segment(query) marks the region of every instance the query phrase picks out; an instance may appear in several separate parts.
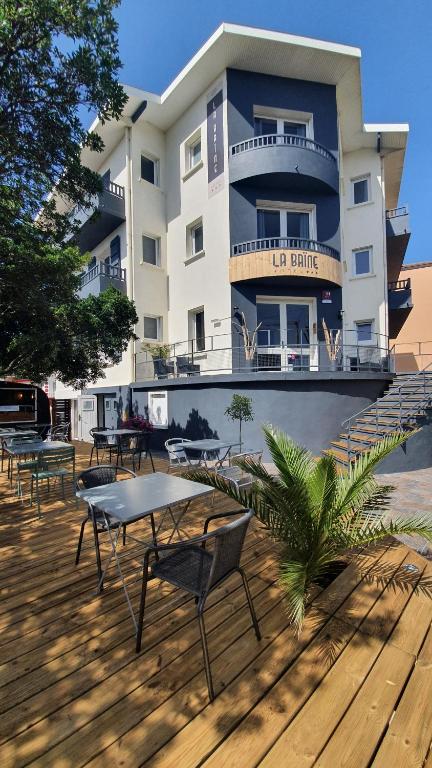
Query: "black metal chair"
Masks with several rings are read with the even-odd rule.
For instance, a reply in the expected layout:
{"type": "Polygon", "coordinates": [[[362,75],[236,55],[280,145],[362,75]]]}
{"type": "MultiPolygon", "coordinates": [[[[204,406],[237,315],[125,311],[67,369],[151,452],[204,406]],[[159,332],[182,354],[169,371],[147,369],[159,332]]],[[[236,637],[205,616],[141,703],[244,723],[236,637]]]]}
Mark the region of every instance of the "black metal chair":
{"type": "Polygon", "coordinates": [[[98,428],[92,428],[89,432],[93,440],[93,444],[90,455],[89,464],[91,467],[94,450],[96,453],[96,462],[99,466],[99,450],[102,454],[102,459],[105,453],[109,453],[109,461],[111,464],[114,454],[118,465],[119,447],[117,440],[113,442],[109,440],[109,434],[97,434],[98,428]]]}
{"type": "Polygon", "coordinates": [[[176,361],[177,367],[177,371],[178,375],[187,374],[185,375],[190,376],[200,373],[200,365],[191,362],[188,357],[184,356],[177,356],[176,361]]]}
{"type": "Polygon", "coordinates": [[[144,453],[144,459],[150,458],[153,473],[155,469],[153,458],[150,447],[150,443],[152,434],[151,432],[141,432],[137,437],[133,439],[132,452],[133,470],[136,471],[136,464],[138,461],[138,472],[141,467],[141,458],[144,453]]]}
{"type": "Polygon", "coordinates": [[[240,565],[240,560],[245,537],[250,521],[254,514],[252,510],[211,515],[205,522],[203,535],[182,542],[150,546],[145,553],[143,568],[143,579],[136,642],[136,652],[141,651],[141,644],[145,609],[147,585],[149,578],[155,577],[179,587],[195,597],[209,697],[211,702],[214,698],[214,692],[203,615],[206,601],[209,594],[235,572],[239,573],[242,579],[256,637],[260,640],[261,636],[246,576],[240,565]],[[208,533],[209,523],[213,520],[241,514],[239,519],[208,533]],[[165,554],[153,564],[149,576],[149,557],[153,553],[157,556],[165,554]],[[213,549],[210,553],[205,546],[213,542],[213,549]]]}
{"type": "MultiPolygon", "coordinates": [[[[111,464],[109,465],[100,465],[89,468],[80,473],[76,480],[76,491],[82,490],[109,484],[116,482],[120,473],[123,473],[132,477],[136,477],[135,473],[129,469],[111,464]]],[[[95,506],[92,510],[88,504],[87,516],[82,521],[76,554],[75,565],[79,563],[85,526],[87,522],[91,522],[93,527],[96,555],[98,578],[98,583],[102,576],[102,572],[99,543],[99,533],[107,533],[107,526],[103,514],[95,506]]],[[[153,515],[150,515],[153,537],[155,541],[155,527],[153,515]]],[[[126,526],[123,524],[123,546],[126,541],[126,526]]],[[[110,525],[111,529],[117,528],[121,524],[114,522],[110,525]]]]}

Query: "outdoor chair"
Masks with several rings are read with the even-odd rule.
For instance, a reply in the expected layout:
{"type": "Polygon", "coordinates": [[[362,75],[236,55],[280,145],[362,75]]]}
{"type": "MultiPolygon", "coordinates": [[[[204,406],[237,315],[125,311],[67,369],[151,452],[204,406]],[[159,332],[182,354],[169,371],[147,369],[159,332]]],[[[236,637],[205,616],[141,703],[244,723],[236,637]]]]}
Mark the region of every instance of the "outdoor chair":
{"type": "MultiPolygon", "coordinates": [[[[118,481],[119,473],[132,478],[136,477],[136,473],[127,468],[111,464],[109,465],[100,465],[86,469],[77,477],[75,485],[76,491],[107,485],[118,481]]],[[[90,520],[93,528],[96,557],[97,566],[98,584],[102,577],[102,571],[99,542],[99,534],[104,533],[108,531],[105,519],[102,512],[95,507],[91,508],[88,504],[87,511],[87,516],[82,520],[80,531],[75,561],[75,565],[79,565],[85,526],[90,520]]],[[[156,532],[153,513],[150,517],[152,529],[153,537],[155,540],[156,532]]],[[[123,546],[126,542],[126,525],[123,525],[123,546]]],[[[112,522],[109,528],[114,529],[119,527],[120,523],[112,522]]]]}
{"type": "Polygon", "coordinates": [[[250,487],[252,485],[253,479],[251,475],[234,463],[236,459],[245,459],[252,458],[261,463],[263,451],[257,450],[251,450],[235,454],[230,456],[230,466],[226,467],[216,467],[215,472],[218,476],[223,477],[228,482],[238,489],[242,489],[250,487]]]}
{"type": "Polygon", "coordinates": [[[170,438],[164,444],[168,454],[169,462],[168,471],[169,473],[171,468],[185,468],[189,469],[194,466],[200,466],[201,462],[201,459],[190,458],[183,447],[185,443],[192,442],[188,439],[184,438],[170,438]]]}
{"type": "Polygon", "coordinates": [[[56,441],[69,442],[69,433],[70,423],[66,423],[64,424],[58,425],[52,428],[50,434],[50,441],[56,441]]]}
{"type": "Polygon", "coordinates": [[[167,378],[174,375],[174,362],[163,359],[153,359],[154,370],[154,374],[157,379],[162,378],[167,378]]]}
{"type": "Polygon", "coordinates": [[[31,478],[31,492],[30,503],[32,506],[33,500],[33,489],[35,484],[36,492],[37,507],[39,519],[41,517],[40,510],[40,481],[47,480],[49,491],[49,480],[60,478],[61,482],[63,500],[65,496],[64,482],[66,476],[72,475],[72,482],[75,483],[75,448],[71,446],[52,450],[47,450],[38,455],[35,469],[32,473],[31,478]],[[72,463],[72,469],[66,467],[72,463]]]}
{"type": "MultiPolygon", "coordinates": [[[[21,446],[29,444],[40,443],[42,439],[35,434],[35,436],[26,435],[20,436],[17,433],[17,436],[12,437],[2,442],[1,472],[3,469],[4,456],[7,455],[8,459],[7,475],[10,480],[12,476],[13,455],[8,454],[6,450],[7,446],[21,446]]],[[[32,453],[29,449],[29,455],[32,453]]],[[[19,462],[22,464],[24,462],[19,462]]]]}
{"type": "Polygon", "coordinates": [[[184,541],[162,545],[150,545],[145,554],[143,568],[143,577],[136,642],[136,651],[140,652],[145,611],[147,584],[149,579],[155,577],[182,589],[195,597],[209,697],[211,702],[215,697],[213,685],[203,615],[208,595],[234,573],[239,573],[242,579],[254,629],[257,639],[261,639],[260,632],[246,576],[240,565],[241,554],[246,534],[250,521],[254,514],[252,510],[211,515],[205,522],[203,535],[184,541]],[[240,518],[208,533],[208,528],[211,521],[240,514],[240,518]],[[164,556],[154,562],[149,573],[149,558],[152,553],[158,557],[160,553],[164,556]],[[212,552],[206,547],[213,543],[212,552]]]}
{"type": "Polygon", "coordinates": [[[155,471],[154,462],[150,447],[150,443],[152,434],[151,432],[141,432],[137,437],[132,439],[132,451],[133,470],[136,471],[136,465],[138,462],[138,471],[140,470],[142,456],[144,453],[144,459],[150,458],[153,473],[155,471]]]}
{"type": "Polygon", "coordinates": [[[93,447],[92,445],[89,461],[89,466],[92,466],[93,453],[96,452],[96,463],[99,464],[99,450],[102,454],[102,460],[105,453],[109,453],[109,461],[111,464],[114,454],[118,464],[119,445],[116,439],[113,443],[108,434],[96,434],[97,428],[93,428],[89,431],[93,441],[93,447]]]}
{"type": "Polygon", "coordinates": [[[177,374],[180,375],[185,374],[189,376],[200,373],[200,366],[189,361],[188,357],[184,356],[177,356],[176,360],[177,370],[177,374]]]}

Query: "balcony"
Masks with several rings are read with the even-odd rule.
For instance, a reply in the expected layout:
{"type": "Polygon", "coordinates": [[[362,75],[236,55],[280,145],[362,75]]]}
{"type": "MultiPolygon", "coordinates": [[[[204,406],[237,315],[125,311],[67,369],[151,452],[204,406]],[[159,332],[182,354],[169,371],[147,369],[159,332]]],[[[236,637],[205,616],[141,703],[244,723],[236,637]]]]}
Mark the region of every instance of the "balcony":
{"type": "Polygon", "coordinates": [[[86,271],[81,278],[81,284],[79,294],[81,298],[85,298],[90,295],[98,296],[110,286],[112,286],[123,293],[126,293],[126,270],[120,267],[108,265],[101,261],[86,271]]]}
{"type": "Polygon", "coordinates": [[[406,320],[409,313],[413,307],[411,289],[411,280],[409,279],[388,283],[388,290],[389,324],[389,337],[396,338],[406,320]]]}
{"type": "Polygon", "coordinates": [[[403,206],[395,209],[386,210],[386,227],[387,249],[388,277],[391,282],[397,282],[404,259],[411,232],[410,231],[409,214],[407,206],[403,206]]]}
{"type": "Polygon", "coordinates": [[[115,230],[119,226],[125,221],[125,208],[124,187],[109,181],[105,189],[99,194],[95,200],[91,212],[84,214],[82,225],[75,239],[81,251],[82,252],[91,251],[115,230]]]}
{"type": "Polygon", "coordinates": [[[339,178],[337,161],[334,155],[322,145],[308,138],[289,134],[268,134],[247,139],[230,147],[229,160],[230,183],[242,181],[260,183],[274,187],[285,187],[292,181],[301,192],[339,192],[339,178]]]}
{"type": "Polygon", "coordinates": [[[253,280],[271,280],[285,278],[294,278],[300,282],[311,284],[317,281],[324,281],[338,286],[342,286],[342,274],[338,251],[328,245],[312,240],[293,238],[264,238],[233,245],[230,263],[230,283],[253,280]]]}

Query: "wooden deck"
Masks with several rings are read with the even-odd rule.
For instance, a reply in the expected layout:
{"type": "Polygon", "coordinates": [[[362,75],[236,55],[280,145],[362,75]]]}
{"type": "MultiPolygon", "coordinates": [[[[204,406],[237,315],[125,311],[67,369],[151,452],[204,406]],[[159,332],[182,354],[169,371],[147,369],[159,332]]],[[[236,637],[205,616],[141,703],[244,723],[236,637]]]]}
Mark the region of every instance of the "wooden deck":
{"type": "MultiPolygon", "coordinates": [[[[85,549],[79,568],[73,565],[81,513],[70,495],[66,503],[53,497],[43,502],[44,518],[36,521],[34,511],[15,500],[3,475],[0,481],[1,542],[0,649],[0,762],[1,768],[29,765],[49,768],[162,766],[177,768],[209,767],[324,768],[380,768],[432,766],[432,601],[429,596],[432,566],[420,556],[395,542],[383,545],[348,567],[327,590],[313,593],[303,632],[298,640],[290,628],[279,588],[274,546],[256,523],[248,536],[243,557],[263,635],[257,643],[240,586],[235,577],[212,596],[206,615],[210,653],[217,697],[213,704],[208,704],[194,603],[177,590],[152,582],[142,652],[135,655],[132,621],[113,569],[103,596],[96,597],[94,556],[91,548],[85,549]],[[404,567],[414,563],[420,570],[414,574],[404,567]],[[419,576],[424,589],[413,591],[419,576]]],[[[139,590],[139,564],[131,549],[126,573],[135,605],[139,590]]],[[[188,515],[189,529],[199,531],[208,509],[196,503],[188,515]]],[[[218,510],[233,509],[232,503],[221,495],[215,499],[218,510]]],[[[87,464],[88,448],[79,446],[79,465],[87,464]]]]}

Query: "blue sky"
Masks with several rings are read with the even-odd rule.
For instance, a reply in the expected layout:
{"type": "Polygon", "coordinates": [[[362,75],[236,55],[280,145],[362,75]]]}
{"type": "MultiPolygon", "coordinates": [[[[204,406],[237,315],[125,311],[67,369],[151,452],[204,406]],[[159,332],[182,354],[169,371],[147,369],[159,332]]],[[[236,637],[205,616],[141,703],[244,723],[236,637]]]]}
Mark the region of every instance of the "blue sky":
{"type": "Polygon", "coordinates": [[[400,198],[400,204],[409,204],[412,234],[405,262],[432,260],[429,232],[432,204],[432,0],[302,0],[265,0],[260,2],[247,0],[123,0],[116,13],[119,24],[120,53],[124,66],[121,75],[122,82],[160,93],[222,21],[267,28],[358,46],[362,49],[362,75],[364,118],[366,122],[408,122],[411,126],[400,198]]]}

